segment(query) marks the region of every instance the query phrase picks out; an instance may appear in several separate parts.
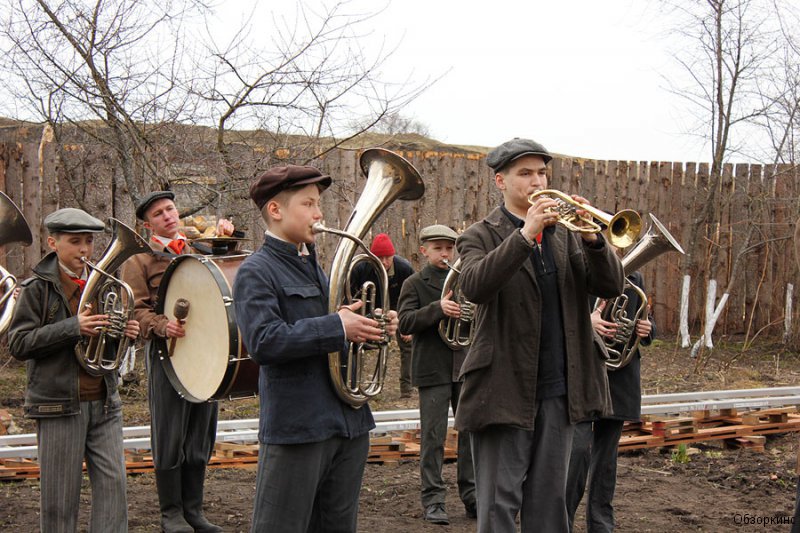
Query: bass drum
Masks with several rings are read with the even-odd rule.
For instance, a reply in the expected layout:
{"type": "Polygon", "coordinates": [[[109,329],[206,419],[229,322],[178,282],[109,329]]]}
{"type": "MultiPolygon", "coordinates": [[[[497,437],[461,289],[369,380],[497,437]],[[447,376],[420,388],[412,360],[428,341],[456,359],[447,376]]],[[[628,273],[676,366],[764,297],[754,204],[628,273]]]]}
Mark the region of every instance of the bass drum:
{"type": "Polygon", "coordinates": [[[172,339],[158,339],[156,349],[169,380],[182,398],[195,403],[256,396],[258,391],[259,365],[249,358],[240,337],[233,304],[232,287],[236,273],[247,255],[209,256],[183,255],[175,258],[165,271],[160,287],[156,312],[167,316],[171,320],[175,319],[175,304],[178,299],[184,299],[190,303],[184,325],[185,337],[175,339],[172,356],[167,355],[172,339]]]}

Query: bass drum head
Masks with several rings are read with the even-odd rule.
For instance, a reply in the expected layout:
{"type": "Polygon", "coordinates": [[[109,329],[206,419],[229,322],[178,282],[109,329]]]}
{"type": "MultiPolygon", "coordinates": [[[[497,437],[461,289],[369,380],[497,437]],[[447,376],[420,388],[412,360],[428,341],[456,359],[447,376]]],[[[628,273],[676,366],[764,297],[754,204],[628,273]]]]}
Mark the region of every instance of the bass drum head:
{"type": "MultiPolygon", "coordinates": [[[[173,385],[186,399],[196,402],[207,401],[213,396],[225,376],[229,361],[230,343],[229,317],[225,302],[230,300],[231,288],[214,263],[183,255],[174,266],[167,280],[166,274],[161,284],[168,283],[163,303],[164,314],[171,320],[175,320],[174,309],[176,300],[180,298],[188,299],[190,305],[184,326],[187,336],[176,339],[173,356],[164,360],[168,374],[174,374],[173,385]]],[[[168,348],[172,339],[167,339],[168,348]]]]}

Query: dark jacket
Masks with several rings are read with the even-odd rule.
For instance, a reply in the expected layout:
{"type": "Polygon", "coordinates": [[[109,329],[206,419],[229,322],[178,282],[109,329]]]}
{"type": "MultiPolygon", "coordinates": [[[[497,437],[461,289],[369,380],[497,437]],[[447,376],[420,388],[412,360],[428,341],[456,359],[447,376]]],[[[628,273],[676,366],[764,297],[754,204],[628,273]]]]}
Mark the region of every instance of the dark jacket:
{"type": "Polygon", "coordinates": [[[439,321],[446,317],[440,306],[441,294],[447,271],[441,271],[428,264],[422,271],[409,277],[403,285],[399,303],[399,330],[401,334],[413,334],[412,377],[412,385],[419,387],[447,384],[458,380],[458,374],[466,354],[464,350],[452,351],[441,339],[438,332],[439,321]]]}
{"type": "MultiPolygon", "coordinates": [[[[623,420],[638,421],[641,417],[641,401],[640,354],[638,349],[628,365],[618,370],[608,370],[608,377],[611,396],[613,413],[605,418],[617,420],[623,420]]],[[[637,292],[627,287],[624,292],[628,299],[626,311],[628,317],[634,317],[640,302],[640,298],[637,292]]],[[[626,278],[638,287],[644,290],[644,282],[642,274],[637,271],[626,278]]],[[[654,320],[650,317],[652,328],[649,336],[640,340],[640,346],[649,346],[656,334],[656,326],[654,320]]],[[[621,349],[620,345],[615,347],[617,350],[621,349]]]]}
{"type": "Polygon", "coordinates": [[[319,442],[335,436],[354,438],[370,431],[375,425],[368,405],[354,409],[339,399],[333,387],[328,368],[328,353],[342,350],[345,344],[344,330],[339,316],[328,311],[328,279],[316,263],[314,247],[309,245],[311,256],[299,257],[295,246],[268,236],[263,246],[243,262],[237,273],[234,285],[234,301],[238,325],[250,357],[260,364],[259,391],[260,401],[259,442],[270,444],[290,444],[319,442]]]}
{"type": "MultiPolygon", "coordinates": [[[[398,310],[400,293],[405,280],[409,278],[414,272],[413,268],[407,260],[397,255],[393,256],[393,273],[389,278],[389,287],[390,310],[398,310]]],[[[355,266],[352,272],[350,279],[351,291],[356,292],[365,281],[372,281],[377,286],[377,302],[381,302],[382,294],[378,282],[378,277],[376,272],[369,262],[364,261],[355,266]]]]}
{"type": "MultiPolygon", "coordinates": [[[[79,373],[81,369],[74,350],[81,337],[78,317],[72,314],[62,287],[57,255],[53,252],[43,258],[33,270],[33,275],[21,284],[22,288],[9,329],[9,350],[14,357],[27,362],[27,383],[24,409],[26,418],[53,417],[78,414],[80,410],[79,387],[79,373]]],[[[117,389],[117,372],[111,372],[104,376],[106,391],[106,409],[120,409],[121,403],[117,389]]],[[[108,349],[116,349],[115,344],[108,349]]]]}
{"type": "MultiPolygon", "coordinates": [[[[531,431],[534,425],[539,343],[542,328],[549,325],[541,323],[541,297],[531,259],[532,249],[516,227],[500,208],[496,208],[484,220],[472,225],[456,242],[462,262],[460,284],[465,297],[477,305],[474,339],[461,371],[464,378],[455,424],[459,430],[477,431],[493,424],[503,424],[531,431]]],[[[581,238],[558,225],[548,239],[557,271],[559,297],[561,302],[566,360],[568,411],[572,423],[610,412],[610,402],[605,365],[597,355],[588,302],[589,293],[606,298],[621,294],[624,280],[622,266],[610,247],[603,245],[595,249],[586,245],[581,238]]]]}

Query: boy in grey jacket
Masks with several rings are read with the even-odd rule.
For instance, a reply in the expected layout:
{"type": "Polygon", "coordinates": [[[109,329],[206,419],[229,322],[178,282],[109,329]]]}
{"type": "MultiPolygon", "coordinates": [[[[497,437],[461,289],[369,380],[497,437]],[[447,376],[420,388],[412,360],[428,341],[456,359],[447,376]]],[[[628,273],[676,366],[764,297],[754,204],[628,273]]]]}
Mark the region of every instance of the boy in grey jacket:
{"type": "MultiPolygon", "coordinates": [[[[453,294],[441,295],[448,270],[445,261],[452,260],[457,233],[445,225],[433,225],[422,229],[420,233],[421,246],[420,251],[429,262],[424,268],[407,279],[403,285],[399,300],[400,333],[413,335],[412,382],[419,390],[421,429],[421,450],[420,454],[421,496],[425,520],[437,524],[447,525],[450,521],[445,509],[446,486],[441,476],[450,405],[456,412],[461,385],[458,375],[465,356],[465,350],[453,351],[440,337],[438,332],[439,322],[448,317],[459,318],[460,305],[451,299],[453,294]]],[[[475,483],[470,442],[467,432],[460,432],[458,438],[458,456],[457,473],[459,492],[469,518],[476,518],[475,483]]]]}
{"type": "MultiPolygon", "coordinates": [[[[89,531],[120,532],[127,531],[126,477],[123,447],[121,402],[116,387],[117,373],[94,376],[86,372],[76,360],[75,347],[83,336],[97,336],[101,327],[109,324],[107,315],[97,314],[89,307],[79,311],[78,306],[88,275],[84,259],[92,256],[94,235],[105,230],[102,222],[79,209],[65,208],[48,215],[44,223],[50,234],[47,241],[51,251],[34,268],[32,277],[24,281],[9,331],[9,346],[13,357],[27,362],[27,385],[25,397],[25,417],[36,419],[41,481],[40,506],[40,529],[47,532],[76,532],[82,475],[82,464],[85,459],[92,489],[92,507],[89,531]]],[[[125,329],[125,336],[135,340],[139,333],[138,321],[129,320],[125,329]]],[[[113,341],[108,349],[117,349],[113,341]]]]}

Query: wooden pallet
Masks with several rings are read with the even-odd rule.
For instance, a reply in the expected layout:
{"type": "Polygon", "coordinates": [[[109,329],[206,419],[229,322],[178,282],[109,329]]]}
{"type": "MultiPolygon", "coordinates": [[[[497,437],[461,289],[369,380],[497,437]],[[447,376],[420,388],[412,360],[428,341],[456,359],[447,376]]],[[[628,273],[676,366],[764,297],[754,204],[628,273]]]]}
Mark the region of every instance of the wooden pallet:
{"type": "MultiPolygon", "coordinates": [[[[415,460],[420,456],[419,431],[406,431],[399,435],[389,435],[371,436],[367,462],[377,464],[395,463],[405,460],[415,460]]],[[[208,468],[232,468],[253,469],[257,468],[259,444],[244,444],[216,442],[208,468]]],[[[37,479],[39,475],[39,465],[35,460],[25,459],[0,459],[0,481],[18,479],[37,479]]],[[[125,450],[127,474],[150,473],[154,469],[150,450],[125,450]]],[[[449,430],[445,446],[445,460],[457,459],[457,451],[454,445],[457,441],[455,430],[449,430]]]]}

